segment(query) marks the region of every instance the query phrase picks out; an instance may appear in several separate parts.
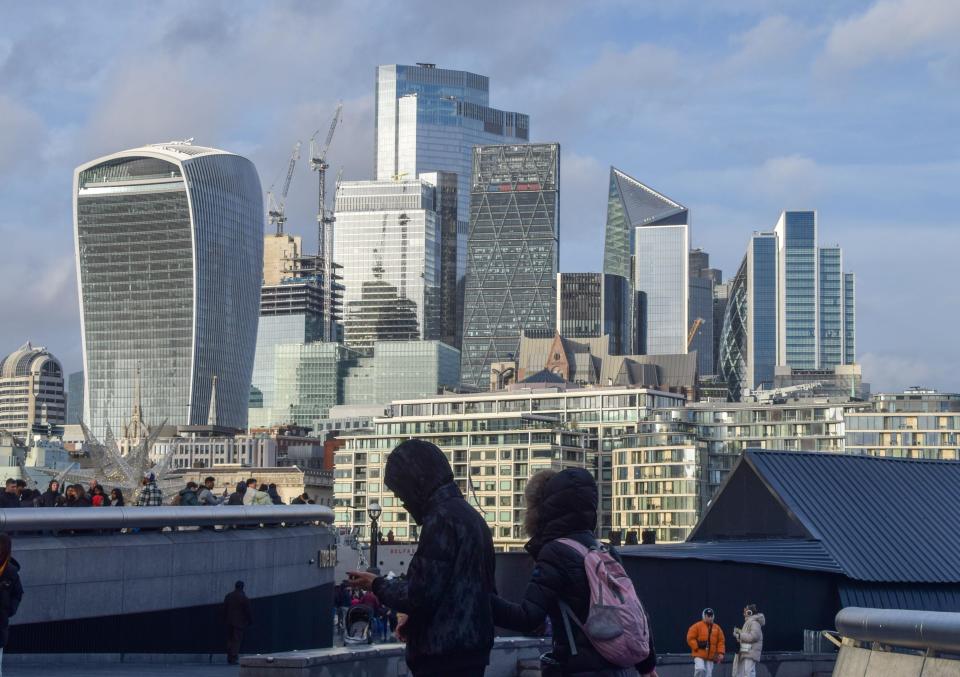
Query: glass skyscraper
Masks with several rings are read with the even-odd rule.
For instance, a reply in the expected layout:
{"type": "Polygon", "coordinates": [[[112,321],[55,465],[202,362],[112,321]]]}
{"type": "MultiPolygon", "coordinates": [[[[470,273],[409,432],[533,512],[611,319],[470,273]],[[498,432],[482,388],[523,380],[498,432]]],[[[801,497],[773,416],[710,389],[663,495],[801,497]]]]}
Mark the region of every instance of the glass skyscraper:
{"type": "Polygon", "coordinates": [[[559,143],[545,144],[479,146],[475,148],[471,192],[471,212],[465,292],[463,338],[461,360],[461,378],[464,383],[483,389],[489,388],[491,362],[516,359],[522,332],[554,333],[556,323],[556,280],[559,258],[559,143]]]}
{"type": "Polygon", "coordinates": [[[608,335],[610,339],[609,354],[614,355],[631,354],[625,352],[630,334],[628,320],[629,307],[637,302],[631,299],[631,287],[627,279],[617,275],[601,273],[559,273],[557,285],[557,330],[564,338],[582,338],[608,335]]]}
{"type": "Polygon", "coordinates": [[[778,315],[778,364],[804,369],[812,369],[818,366],[819,309],[818,302],[818,285],[817,216],[815,211],[784,211],[774,229],[778,239],[778,305],[781,310],[778,315]]]}
{"type": "Polygon", "coordinates": [[[832,367],[844,363],[844,345],[843,336],[844,314],[844,297],[842,265],[842,255],[839,246],[819,249],[819,347],[819,368],[832,367]]]}
{"type": "Polygon", "coordinates": [[[844,364],[852,364],[856,363],[855,320],[855,275],[852,273],[843,273],[844,287],[844,364]]]}
{"type": "Polygon", "coordinates": [[[108,425],[116,432],[132,408],[136,375],[139,370],[143,411],[152,425],[201,425],[207,423],[213,378],[217,376],[217,416],[221,425],[245,429],[256,338],[263,248],[263,212],[260,181],[253,163],[237,155],[184,142],[170,142],[115,153],[81,165],[74,171],[74,225],[85,373],[84,419],[96,435],[103,436],[108,425]]]}
{"type": "Polygon", "coordinates": [[[338,236],[335,242],[335,259],[342,268],[344,319],[344,340],[349,346],[360,349],[370,349],[376,341],[439,340],[441,332],[440,277],[441,241],[440,225],[436,210],[436,189],[426,181],[414,179],[398,181],[355,181],[342,183],[336,197],[336,213],[338,236]]]}
{"type": "Polygon", "coordinates": [[[378,181],[426,178],[439,188],[438,204],[443,241],[441,283],[444,313],[443,341],[459,348],[463,316],[448,310],[461,308],[466,261],[466,244],[469,221],[473,146],[489,144],[522,143],[529,141],[529,116],[497,109],[489,106],[489,78],[469,72],[438,68],[433,64],[399,65],[380,65],[376,72],[375,109],[375,170],[378,181]],[[424,176],[438,172],[455,174],[451,177],[424,176]],[[458,296],[453,296],[448,290],[455,289],[458,296]],[[456,282],[448,282],[452,274],[456,282]]]}
{"type": "Polygon", "coordinates": [[[611,167],[604,253],[604,272],[626,277],[641,296],[641,315],[629,321],[635,333],[635,349],[630,352],[645,354],[675,354],[687,352],[689,278],[689,238],[688,209],[617,169],[611,167]]]}

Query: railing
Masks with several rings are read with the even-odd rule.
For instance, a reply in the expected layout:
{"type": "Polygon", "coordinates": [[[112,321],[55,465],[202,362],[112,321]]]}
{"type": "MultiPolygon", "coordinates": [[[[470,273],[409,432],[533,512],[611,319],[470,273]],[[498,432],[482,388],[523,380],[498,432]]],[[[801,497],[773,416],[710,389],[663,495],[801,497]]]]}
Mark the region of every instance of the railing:
{"type": "Polygon", "coordinates": [[[848,607],[841,610],[836,617],[837,630],[843,637],[865,642],[872,642],[899,647],[928,650],[947,653],[960,653],[960,613],[906,610],[894,610],[848,607]]]}
{"type": "Polygon", "coordinates": [[[111,529],[226,525],[239,526],[243,525],[254,526],[261,524],[300,524],[308,522],[322,522],[330,525],[334,520],[334,512],[330,507],[315,505],[269,505],[265,506],[189,506],[57,508],[30,508],[0,509],[0,531],[48,531],[78,529],[111,529]]]}

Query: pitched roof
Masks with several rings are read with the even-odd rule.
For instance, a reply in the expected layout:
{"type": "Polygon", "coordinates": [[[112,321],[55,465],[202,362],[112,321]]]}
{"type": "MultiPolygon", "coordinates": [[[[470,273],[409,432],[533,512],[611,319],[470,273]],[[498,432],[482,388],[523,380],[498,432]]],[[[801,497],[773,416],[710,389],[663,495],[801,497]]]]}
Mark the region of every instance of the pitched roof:
{"type": "Polygon", "coordinates": [[[782,538],[788,521],[808,538],[820,542],[848,577],[859,581],[933,583],[960,582],[960,530],[956,514],[960,488],[960,462],[884,458],[820,452],[790,452],[746,450],[688,540],[693,541],[712,541],[737,510],[744,514],[758,501],[744,501],[746,482],[754,481],[744,473],[752,473],[769,493],[766,513],[751,526],[768,525],[768,533],[752,535],[782,538]]]}
{"type": "Polygon", "coordinates": [[[629,546],[619,548],[621,554],[627,556],[636,555],[661,559],[692,559],[714,561],[762,564],[800,569],[842,573],[840,566],[819,542],[810,540],[790,539],[772,539],[768,540],[703,542],[693,542],[629,546]]]}

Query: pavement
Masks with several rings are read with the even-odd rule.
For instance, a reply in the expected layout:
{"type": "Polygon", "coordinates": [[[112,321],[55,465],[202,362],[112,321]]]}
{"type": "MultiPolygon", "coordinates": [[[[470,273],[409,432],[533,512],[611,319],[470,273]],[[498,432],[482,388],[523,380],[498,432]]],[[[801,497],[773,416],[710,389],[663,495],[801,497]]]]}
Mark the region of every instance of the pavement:
{"type": "Polygon", "coordinates": [[[222,664],[198,664],[180,663],[170,664],[148,663],[111,663],[66,665],[62,663],[54,663],[46,665],[36,663],[27,665],[3,664],[3,677],[48,677],[52,674],[68,674],[72,677],[199,677],[239,677],[239,667],[222,664]]]}

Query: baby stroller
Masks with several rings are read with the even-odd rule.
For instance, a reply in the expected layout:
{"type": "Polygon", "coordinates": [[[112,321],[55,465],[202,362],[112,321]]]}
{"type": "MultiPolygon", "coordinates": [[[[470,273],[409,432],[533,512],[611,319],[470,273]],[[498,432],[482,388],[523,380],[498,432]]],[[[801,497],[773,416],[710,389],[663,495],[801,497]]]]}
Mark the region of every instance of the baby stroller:
{"type": "Polygon", "coordinates": [[[360,604],[350,608],[346,614],[344,642],[345,646],[368,644],[373,644],[372,626],[374,611],[370,606],[360,604]]]}

